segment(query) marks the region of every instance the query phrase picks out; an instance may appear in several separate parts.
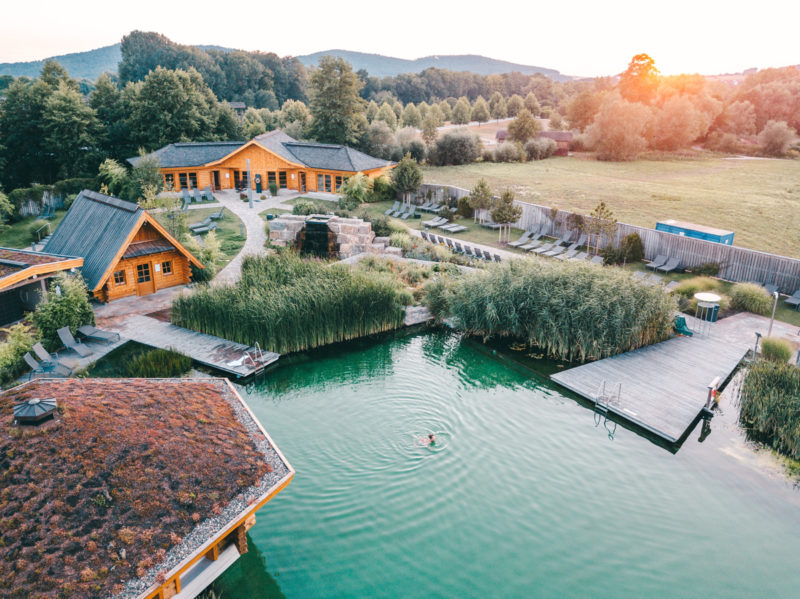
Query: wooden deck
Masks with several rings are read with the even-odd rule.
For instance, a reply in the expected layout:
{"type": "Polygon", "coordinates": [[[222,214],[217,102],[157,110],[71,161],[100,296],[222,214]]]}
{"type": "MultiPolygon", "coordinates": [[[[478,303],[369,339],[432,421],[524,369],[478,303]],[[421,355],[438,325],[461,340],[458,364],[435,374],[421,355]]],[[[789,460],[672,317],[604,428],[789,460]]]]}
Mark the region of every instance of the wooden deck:
{"type": "Polygon", "coordinates": [[[709,336],[677,337],[664,342],[566,370],[552,375],[550,379],[595,403],[604,380],[607,395],[616,395],[617,386],[621,384],[620,400],[609,403],[608,410],[623,419],[631,422],[672,443],[680,439],[702,410],[706,402],[709,384],[719,375],[721,383],[730,375],[747,352],[750,346],[743,338],[736,341],[717,335],[713,329],[709,336]]]}
{"type": "Polygon", "coordinates": [[[210,335],[179,327],[149,316],[134,314],[114,328],[123,337],[144,344],[164,349],[172,349],[190,357],[197,362],[240,378],[247,377],[261,370],[279,359],[279,354],[266,351],[262,353],[263,359],[255,363],[248,359],[242,360],[246,351],[255,357],[257,350],[251,347],[210,335]]]}

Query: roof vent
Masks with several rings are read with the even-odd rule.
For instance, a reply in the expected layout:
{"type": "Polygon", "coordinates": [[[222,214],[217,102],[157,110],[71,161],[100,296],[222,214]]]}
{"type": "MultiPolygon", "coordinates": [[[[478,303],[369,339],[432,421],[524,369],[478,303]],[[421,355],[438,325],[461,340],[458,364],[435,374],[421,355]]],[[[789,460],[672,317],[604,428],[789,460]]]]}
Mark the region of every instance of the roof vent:
{"type": "Polygon", "coordinates": [[[54,415],[57,409],[57,404],[56,399],[52,398],[41,399],[39,398],[34,398],[25,401],[14,406],[14,418],[20,424],[28,424],[37,425],[54,415]]]}

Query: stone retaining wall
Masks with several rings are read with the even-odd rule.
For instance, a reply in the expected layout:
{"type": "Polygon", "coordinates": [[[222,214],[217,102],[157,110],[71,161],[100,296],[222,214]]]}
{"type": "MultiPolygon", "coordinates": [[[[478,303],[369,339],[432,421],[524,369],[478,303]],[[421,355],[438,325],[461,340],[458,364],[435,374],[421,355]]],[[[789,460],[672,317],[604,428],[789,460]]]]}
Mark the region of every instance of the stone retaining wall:
{"type": "MultiPolygon", "coordinates": [[[[362,253],[382,250],[384,246],[380,243],[374,243],[375,235],[371,228],[371,224],[360,219],[333,216],[328,219],[328,229],[336,235],[336,243],[341,260],[362,253]],[[380,249],[372,246],[381,245],[380,249]]],[[[297,243],[300,232],[305,228],[305,224],[308,219],[320,215],[313,215],[307,216],[286,214],[269,221],[269,238],[272,244],[279,247],[293,246],[297,243]]]]}

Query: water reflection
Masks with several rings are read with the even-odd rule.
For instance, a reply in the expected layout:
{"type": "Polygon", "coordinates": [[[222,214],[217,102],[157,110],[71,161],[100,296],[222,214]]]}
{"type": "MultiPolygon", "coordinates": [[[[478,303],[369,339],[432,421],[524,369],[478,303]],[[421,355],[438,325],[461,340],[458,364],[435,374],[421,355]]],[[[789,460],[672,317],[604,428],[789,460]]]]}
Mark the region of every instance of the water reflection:
{"type": "Polygon", "coordinates": [[[248,532],[247,539],[248,551],[226,570],[214,585],[218,591],[217,596],[225,599],[244,598],[253,599],[285,599],[285,595],[281,590],[276,580],[269,574],[266,562],[262,553],[254,543],[248,532]]]}

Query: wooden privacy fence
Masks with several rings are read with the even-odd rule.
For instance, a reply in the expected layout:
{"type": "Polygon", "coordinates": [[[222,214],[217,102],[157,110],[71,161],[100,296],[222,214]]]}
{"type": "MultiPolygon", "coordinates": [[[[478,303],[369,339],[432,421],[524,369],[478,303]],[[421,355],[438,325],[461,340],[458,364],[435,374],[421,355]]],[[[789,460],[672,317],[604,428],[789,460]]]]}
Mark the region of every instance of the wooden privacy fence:
{"type": "MultiPolygon", "coordinates": [[[[617,223],[613,244],[618,244],[622,238],[636,232],[642,240],[646,259],[651,260],[660,255],[678,258],[682,268],[692,268],[707,263],[716,263],[720,265],[719,277],[732,282],[751,281],[777,285],[781,293],[790,294],[800,288],[800,260],[750,249],[701,240],[629,224],[617,223]]],[[[554,219],[549,207],[518,201],[514,202],[523,209],[522,217],[511,226],[525,230],[537,229],[552,237],[560,237],[570,228],[567,224],[571,211],[558,210],[554,219]]],[[[469,194],[469,190],[451,186],[423,184],[420,194],[426,195],[429,188],[436,199],[440,200],[450,197],[459,198],[469,194]]],[[[608,244],[608,240],[602,240],[601,248],[608,244]]]]}

